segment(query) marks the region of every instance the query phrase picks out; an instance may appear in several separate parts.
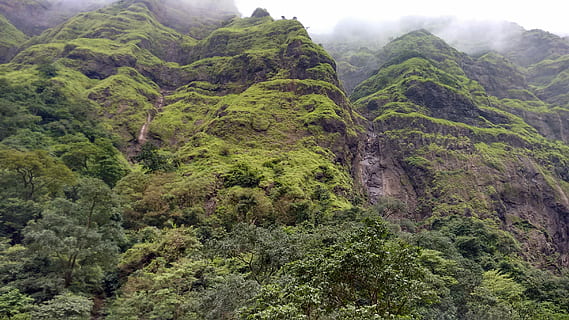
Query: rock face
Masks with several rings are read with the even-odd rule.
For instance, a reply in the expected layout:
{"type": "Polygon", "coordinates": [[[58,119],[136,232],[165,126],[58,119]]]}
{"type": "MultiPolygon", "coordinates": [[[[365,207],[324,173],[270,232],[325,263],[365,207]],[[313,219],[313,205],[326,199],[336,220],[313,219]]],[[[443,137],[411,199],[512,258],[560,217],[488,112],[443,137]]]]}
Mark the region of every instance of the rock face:
{"type": "Polygon", "coordinates": [[[270,16],[269,12],[265,9],[261,8],[257,8],[253,13],[251,16],[253,18],[261,18],[265,17],[270,16]]]}
{"type": "Polygon", "coordinates": [[[395,40],[377,54],[385,61],[377,73],[359,85],[351,95],[356,107],[369,121],[367,134],[363,135],[357,163],[356,178],[366,192],[370,203],[374,203],[385,197],[396,197],[410,205],[413,219],[456,214],[494,219],[523,243],[524,253],[529,260],[546,265],[547,257],[559,252],[559,262],[566,266],[569,262],[569,246],[567,234],[567,213],[569,209],[569,187],[566,170],[569,159],[569,148],[566,143],[567,109],[556,107],[538,98],[541,91],[527,85],[528,79],[521,69],[502,56],[494,53],[474,59],[458,52],[428,32],[419,30],[395,40]],[[529,231],[520,229],[520,221],[531,227],[529,231]]]}

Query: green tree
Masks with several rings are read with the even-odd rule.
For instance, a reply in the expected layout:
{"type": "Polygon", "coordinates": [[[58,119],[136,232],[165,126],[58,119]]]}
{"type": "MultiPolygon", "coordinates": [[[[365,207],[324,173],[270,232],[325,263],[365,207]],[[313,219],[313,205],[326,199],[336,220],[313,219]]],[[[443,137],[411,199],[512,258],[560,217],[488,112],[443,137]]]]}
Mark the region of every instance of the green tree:
{"type": "Polygon", "coordinates": [[[84,178],[71,194],[72,199],[54,199],[43,212],[43,217],[36,221],[32,221],[24,230],[25,242],[34,255],[47,259],[54,266],[54,271],[60,275],[64,288],[79,284],[96,285],[102,279],[104,271],[111,269],[116,263],[119,249],[118,245],[122,238],[121,218],[116,198],[108,186],[100,180],[91,178],[84,178]]]}
{"type": "Polygon", "coordinates": [[[224,185],[227,187],[240,186],[246,188],[254,188],[258,186],[260,182],[263,178],[262,174],[258,170],[251,168],[248,164],[244,163],[238,163],[231,168],[223,177],[224,181],[224,185]]]}
{"type": "Polygon", "coordinates": [[[66,320],[85,320],[90,319],[93,302],[88,298],[67,292],[56,296],[52,299],[34,307],[32,313],[33,319],[42,320],[53,320],[57,319],[66,320]]]}
{"type": "Polygon", "coordinates": [[[202,258],[200,252],[201,244],[196,237],[193,228],[184,227],[160,230],[152,227],[148,227],[139,231],[137,235],[143,239],[123,254],[119,265],[120,273],[128,276],[115,301],[109,308],[109,319],[202,319],[196,316],[199,308],[199,298],[203,296],[204,290],[210,287],[212,282],[218,279],[222,273],[217,271],[212,261],[202,258]]]}
{"type": "Polygon", "coordinates": [[[164,154],[160,152],[159,148],[153,143],[147,142],[142,146],[141,150],[133,160],[137,161],[142,164],[143,168],[148,172],[163,171],[172,171],[175,167],[171,158],[164,154]]]}
{"type": "Polygon", "coordinates": [[[399,215],[405,213],[407,210],[406,204],[400,200],[395,198],[389,197],[381,197],[373,207],[371,211],[375,212],[385,219],[389,218],[393,215],[399,215]]]}
{"type": "Polygon", "coordinates": [[[33,299],[26,295],[21,293],[18,289],[8,287],[0,289],[0,319],[18,319],[22,320],[26,319],[31,319],[29,313],[32,306],[33,299]]]}
{"type": "Polygon", "coordinates": [[[43,63],[39,65],[38,64],[37,69],[39,74],[43,77],[49,79],[57,76],[57,69],[53,64],[47,63],[43,63]]]}
{"type": "Polygon", "coordinates": [[[226,237],[216,242],[213,246],[216,250],[228,258],[233,258],[242,263],[248,272],[248,277],[254,280],[260,284],[267,283],[280,269],[284,265],[299,258],[301,253],[294,239],[281,228],[268,229],[245,223],[238,223],[226,237]]]}
{"type": "Polygon", "coordinates": [[[41,120],[41,117],[35,116],[29,113],[27,105],[31,103],[34,99],[34,95],[31,88],[25,87],[12,87],[5,78],[0,78],[0,140],[10,136],[20,129],[30,127],[41,120]]]}
{"type": "Polygon", "coordinates": [[[469,311],[467,314],[467,319],[525,319],[524,314],[522,313],[524,301],[523,293],[525,289],[522,285],[517,283],[513,280],[495,270],[485,271],[481,285],[472,292],[473,299],[469,304],[469,311]]]}
{"type": "Polygon", "coordinates": [[[29,200],[24,200],[17,198],[4,198],[0,197],[0,237],[10,237],[13,244],[21,243],[22,239],[21,232],[30,220],[39,218],[42,208],[40,203],[29,200]]]}
{"type": "Polygon", "coordinates": [[[378,220],[365,220],[365,226],[359,228],[344,241],[319,250],[313,254],[285,266],[281,274],[281,280],[276,283],[265,285],[254,306],[240,315],[248,319],[274,319],[278,318],[297,319],[326,317],[342,319],[373,319],[384,317],[412,316],[418,303],[428,304],[434,296],[424,281],[426,271],[419,261],[420,254],[418,248],[409,245],[400,240],[392,238],[386,226],[378,220]]]}
{"type": "Polygon", "coordinates": [[[235,311],[247,304],[249,300],[253,298],[258,292],[260,287],[258,283],[252,280],[248,280],[239,274],[231,274],[225,276],[221,282],[213,284],[212,287],[205,291],[201,296],[198,309],[205,319],[209,320],[226,319],[235,319],[235,311]]]}
{"type": "Polygon", "coordinates": [[[83,141],[81,142],[77,142],[65,144],[61,147],[64,148],[63,154],[60,157],[63,162],[71,169],[83,173],[87,173],[91,168],[93,164],[93,161],[99,151],[95,145],[88,141],[83,141]]]}
{"type": "Polygon", "coordinates": [[[74,182],[74,176],[69,168],[55,158],[51,157],[47,152],[42,150],[26,151],[22,151],[11,149],[7,150],[0,150],[0,169],[3,169],[17,176],[20,184],[23,190],[23,198],[27,200],[35,199],[38,194],[43,191],[52,193],[56,193],[62,189],[66,184],[70,184],[74,182]]]}
{"type": "Polygon", "coordinates": [[[109,186],[114,187],[117,182],[126,174],[127,169],[121,160],[121,156],[110,140],[99,138],[92,142],[87,139],[83,134],[78,134],[74,135],[68,135],[60,139],[61,144],[56,145],[51,148],[55,149],[55,154],[72,170],[81,174],[101,179],[106,182],[109,186]]]}

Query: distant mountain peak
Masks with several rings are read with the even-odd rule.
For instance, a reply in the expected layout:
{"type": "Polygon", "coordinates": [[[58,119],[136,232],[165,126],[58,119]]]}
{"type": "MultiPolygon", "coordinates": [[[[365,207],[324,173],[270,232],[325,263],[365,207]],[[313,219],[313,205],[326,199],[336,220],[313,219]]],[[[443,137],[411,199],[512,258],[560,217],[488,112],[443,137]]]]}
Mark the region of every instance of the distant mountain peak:
{"type": "Polygon", "coordinates": [[[29,36],[38,35],[47,29],[58,25],[81,12],[93,11],[111,5],[126,7],[138,3],[144,4],[155,14],[161,23],[183,33],[188,33],[199,38],[204,36],[219,25],[223,21],[239,15],[238,11],[233,0],[80,0],[0,0],[0,12],[15,26],[29,36]]]}
{"type": "Polygon", "coordinates": [[[260,8],[256,8],[251,17],[256,18],[261,18],[265,17],[270,16],[270,13],[266,10],[268,9],[260,8]]]}

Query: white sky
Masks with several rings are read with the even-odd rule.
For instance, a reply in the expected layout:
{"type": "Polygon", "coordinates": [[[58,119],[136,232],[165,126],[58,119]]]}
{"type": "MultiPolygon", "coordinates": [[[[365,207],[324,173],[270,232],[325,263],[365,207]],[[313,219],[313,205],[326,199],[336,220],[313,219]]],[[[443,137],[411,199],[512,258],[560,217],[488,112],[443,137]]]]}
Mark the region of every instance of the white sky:
{"type": "Polygon", "coordinates": [[[237,6],[243,17],[249,17],[256,7],[266,8],[274,18],[279,18],[283,15],[288,18],[295,16],[308,28],[311,33],[323,33],[331,31],[337,22],[346,18],[352,18],[369,21],[376,21],[395,20],[404,16],[427,16],[431,17],[446,16],[453,16],[464,19],[487,20],[504,20],[517,23],[526,29],[532,29],[537,28],[564,35],[569,34],[569,1],[563,0],[543,0],[537,1],[515,0],[471,0],[467,1],[453,0],[351,0],[344,1],[332,0],[235,0],[237,6]]]}

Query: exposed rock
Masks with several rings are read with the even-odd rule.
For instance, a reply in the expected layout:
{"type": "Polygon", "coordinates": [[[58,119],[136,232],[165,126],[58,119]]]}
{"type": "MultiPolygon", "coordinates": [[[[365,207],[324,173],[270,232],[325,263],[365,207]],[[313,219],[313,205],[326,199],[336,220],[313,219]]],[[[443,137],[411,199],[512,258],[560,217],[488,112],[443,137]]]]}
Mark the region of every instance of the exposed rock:
{"type": "Polygon", "coordinates": [[[516,63],[524,67],[526,67],[544,60],[548,59],[552,60],[560,57],[569,54],[569,42],[558,36],[542,30],[531,30],[525,32],[502,51],[504,55],[516,63]]]}

